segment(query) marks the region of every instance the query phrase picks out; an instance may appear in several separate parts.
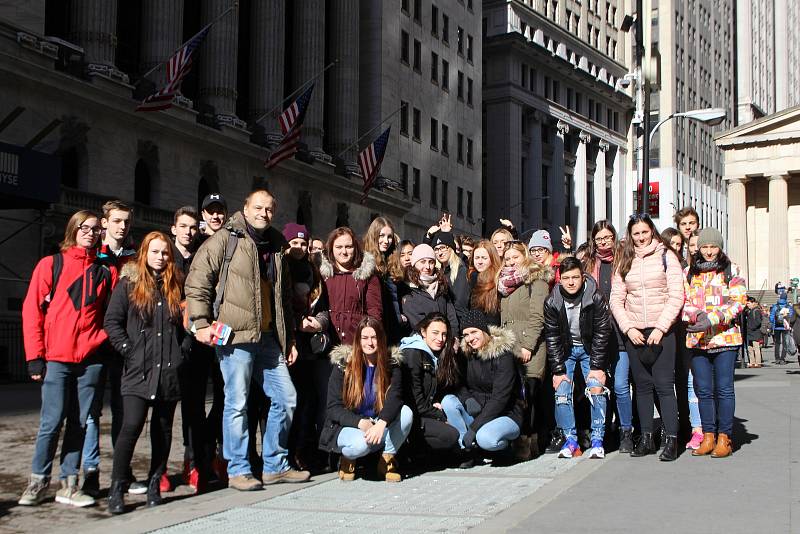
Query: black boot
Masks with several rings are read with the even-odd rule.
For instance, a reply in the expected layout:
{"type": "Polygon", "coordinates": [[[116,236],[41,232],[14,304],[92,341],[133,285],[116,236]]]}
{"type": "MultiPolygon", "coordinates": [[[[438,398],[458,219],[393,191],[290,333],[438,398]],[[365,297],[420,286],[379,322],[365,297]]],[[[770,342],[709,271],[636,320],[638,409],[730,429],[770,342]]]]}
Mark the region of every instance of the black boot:
{"type": "Polygon", "coordinates": [[[121,514],[125,512],[124,497],[125,490],[128,482],[124,480],[112,480],[108,496],[108,512],[115,515],[121,514]]]}
{"type": "Polygon", "coordinates": [[[640,440],[636,445],[631,453],[631,457],[642,457],[656,452],[657,450],[654,441],[652,432],[642,433],[640,440]]]}
{"type": "Polygon", "coordinates": [[[561,449],[565,442],[565,438],[563,434],[560,429],[555,429],[557,430],[552,431],[551,440],[549,444],[546,449],[546,453],[558,453],[561,449]]]}
{"type": "Polygon", "coordinates": [[[630,453],[634,450],[633,433],[633,428],[625,429],[624,428],[620,430],[620,440],[618,452],[623,453],[630,453]]]}
{"type": "Polygon", "coordinates": [[[157,472],[157,473],[152,476],[149,481],[147,491],[147,506],[150,507],[161,505],[163,501],[162,498],[160,488],[160,482],[161,474],[157,472]]]}
{"type": "Polygon", "coordinates": [[[673,461],[677,459],[678,453],[677,436],[671,436],[667,435],[665,439],[665,444],[662,452],[658,458],[662,461],[673,461]]]}

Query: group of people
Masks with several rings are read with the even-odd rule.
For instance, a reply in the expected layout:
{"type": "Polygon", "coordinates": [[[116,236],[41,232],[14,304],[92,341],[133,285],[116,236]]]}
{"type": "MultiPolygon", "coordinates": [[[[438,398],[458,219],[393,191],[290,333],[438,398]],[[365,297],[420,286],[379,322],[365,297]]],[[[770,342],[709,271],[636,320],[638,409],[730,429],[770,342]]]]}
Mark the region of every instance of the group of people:
{"type": "Polygon", "coordinates": [[[606,219],[595,223],[588,241],[573,252],[569,228],[563,229],[560,252],[546,230],[537,230],[525,243],[506,219],[487,240],[454,235],[448,214],[428,231],[422,243],[401,240],[391,220],[377,216],[361,238],[349,227],[336,228],[324,240],[312,237],[305,226],[291,221],[280,230],[271,225],[279,203],[272,192],[259,188],[248,195],[241,210],[229,217],[225,199],[217,193],[203,199],[200,216],[191,206],[176,210],[171,236],[155,231],[144,236],[137,250],[125,248],[134,212],[120,200],[105,203],[102,215],[80,210],[69,219],[59,253],[43,258],[35,268],[22,310],[25,346],[30,378],[42,382],[42,410],[29,483],[18,503],[35,506],[45,498],[61,428],[65,425],[57,502],[77,506],[91,506],[99,493],[99,423],[105,388],[110,388],[113,456],[108,506],[112,514],[125,512],[125,493],[146,493],[148,506],[158,505],[174,484],[167,471],[175,409],[181,401],[185,482],[201,492],[213,478],[241,491],[260,490],[265,484],[306,482],[312,473],[337,468],[340,480],[350,481],[373,465],[380,479],[399,483],[403,472],[445,463],[467,468],[481,462],[509,463],[534,458],[547,451],[568,459],[583,454],[602,459],[609,442],[634,458],[659,453],[662,461],[676,460],[681,436],[696,456],[726,457],[732,453],[735,361],[743,340],[739,318],[746,302],[746,282],[725,253],[719,230],[699,227],[699,214],[687,207],[675,214],[676,229],[659,234],[649,215],[634,214],[621,235],[606,219]],[[135,480],[130,459],[150,412],[151,465],[144,484],[135,480]],[[206,405],[208,379],[214,386],[210,412],[206,405]],[[662,432],[654,426],[654,406],[661,415],[662,432]]]}

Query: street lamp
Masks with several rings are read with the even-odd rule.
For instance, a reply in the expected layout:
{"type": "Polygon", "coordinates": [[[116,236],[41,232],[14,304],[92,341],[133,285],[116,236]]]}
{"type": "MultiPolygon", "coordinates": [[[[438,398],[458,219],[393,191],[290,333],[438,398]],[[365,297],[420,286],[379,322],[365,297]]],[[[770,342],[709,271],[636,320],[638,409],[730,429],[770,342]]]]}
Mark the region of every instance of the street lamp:
{"type": "Polygon", "coordinates": [[[649,169],[650,165],[649,148],[652,144],[654,136],[659,127],[670,120],[677,117],[686,118],[700,122],[712,126],[718,125],[724,121],[726,117],[726,111],[722,108],[704,108],[690,111],[673,113],[658,122],[649,134],[647,148],[648,152],[643,159],[642,188],[642,213],[649,213],[649,169]]]}

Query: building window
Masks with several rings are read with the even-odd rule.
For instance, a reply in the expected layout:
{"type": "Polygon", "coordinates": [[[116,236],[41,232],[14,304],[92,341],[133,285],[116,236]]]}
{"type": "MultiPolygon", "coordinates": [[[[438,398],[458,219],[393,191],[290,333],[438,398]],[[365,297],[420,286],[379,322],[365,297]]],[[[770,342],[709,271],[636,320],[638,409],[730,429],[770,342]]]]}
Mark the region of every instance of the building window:
{"type": "Polygon", "coordinates": [[[414,54],[413,61],[414,59],[413,66],[414,70],[421,73],[421,42],[415,39],[414,42],[414,54]]]}
{"type": "Polygon", "coordinates": [[[151,201],[151,175],[147,165],[142,159],[139,159],[135,167],[134,200],[138,203],[146,205],[150,205],[151,201]]]}
{"type": "Polygon", "coordinates": [[[408,113],[409,107],[408,102],[401,101],[400,122],[400,128],[401,134],[408,136],[408,113]]]}
{"type": "Polygon", "coordinates": [[[416,168],[413,168],[412,199],[420,201],[420,170],[416,168]]]}
{"type": "Polygon", "coordinates": [[[551,81],[549,77],[545,75],[544,82],[544,95],[546,99],[550,99],[551,97],[551,81]]]}
{"type": "Polygon", "coordinates": [[[438,120],[434,118],[431,118],[430,123],[430,145],[432,149],[438,150],[438,131],[439,129],[438,120]]]}
{"type": "Polygon", "coordinates": [[[470,34],[467,37],[467,60],[470,62],[474,61],[473,60],[473,38],[470,34]]]}
{"type": "Polygon", "coordinates": [[[527,81],[527,77],[528,67],[523,62],[520,66],[520,83],[521,87],[525,88],[527,81]]]}
{"type": "Polygon", "coordinates": [[[442,14],[442,41],[449,44],[449,18],[446,14],[442,14]]]}
{"type": "Polygon", "coordinates": [[[443,210],[448,210],[448,182],[445,180],[442,181],[441,208],[443,210]]]}
{"type": "Polygon", "coordinates": [[[457,95],[458,99],[463,101],[464,97],[464,73],[458,70],[457,81],[457,95]]]}
{"type": "Polygon", "coordinates": [[[468,138],[467,143],[467,165],[471,167],[473,164],[473,140],[468,138]]]}
{"type": "Polygon", "coordinates": [[[566,104],[568,109],[573,110],[574,101],[573,100],[573,92],[572,88],[567,88],[566,93],[567,97],[566,104]]]}
{"type": "Polygon", "coordinates": [[[404,194],[408,194],[408,178],[409,180],[408,171],[408,166],[406,163],[400,162],[401,178],[401,186],[404,194]]]}
{"type": "Polygon", "coordinates": [[[549,207],[548,190],[549,174],[550,170],[548,166],[542,164],[541,177],[541,212],[543,220],[549,220],[549,207]]]}
{"type": "Polygon", "coordinates": [[[438,207],[438,178],[432,174],[430,177],[430,203],[432,207],[438,207]]]}
{"type": "Polygon", "coordinates": [[[575,111],[580,114],[582,114],[582,96],[580,92],[576,92],[575,97],[575,111]]]}
{"type": "Polygon", "coordinates": [[[467,191],[467,218],[471,220],[473,219],[473,194],[471,191],[467,191]]]}
{"type": "Polygon", "coordinates": [[[435,52],[431,52],[431,82],[438,85],[439,81],[439,70],[438,72],[439,64],[439,60],[438,56],[435,52]]]}
{"type": "Polygon", "coordinates": [[[530,91],[535,93],[536,91],[536,71],[534,68],[530,68],[529,75],[529,89],[530,91]]]}
{"type": "Polygon", "coordinates": [[[439,14],[438,7],[432,4],[431,9],[431,30],[432,34],[438,38],[439,32],[439,14]]]}
{"type": "Polygon", "coordinates": [[[412,122],[413,136],[414,140],[420,141],[421,135],[421,113],[419,109],[413,108],[413,118],[412,122]]]}
{"type": "Polygon", "coordinates": [[[421,0],[414,0],[414,10],[413,17],[415,22],[420,23],[421,23],[421,15],[422,7],[421,0]]]}
{"type": "Polygon", "coordinates": [[[446,124],[442,124],[441,135],[441,153],[446,156],[449,154],[449,129],[446,124]]]}
{"type": "Polygon", "coordinates": [[[445,60],[442,60],[442,79],[441,86],[444,91],[449,91],[449,62],[445,60]]]}
{"type": "Polygon", "coordinates": [[[402,0],[401,5],[401,9],[407,16],[409,13],[409,0],[402,0]]]}
{"type": "Polygon", "coordinates": [[[473,104],[473,80],[469,78],[467,80],[467,101],[468,105],[472,106],[473,104]]]}
{"type": "Polygon", "coordinates": [[[463,145],[464,139],[463,134],[459,133],[457,135],[457,160],[460,164],[464,162],[464,150],[463,145]]]}
{"type": "Polygon", "coordinates": [[[463,209],[463,196],[464,191],[462,187],[457,187],[457,204],[456,208],[457,212],[457,216],[462,217],[464,216],[463,209]]]}
{"type": "Polygon", "coordinates": [[[467,8],[469,11],[473,11],[473,0],[467,0],[467,8]]]}
{"type": "Polygon", "coordinates": [[[457,29],[457,48],[458,54],[463,55],[464,51],[464,30],[460,25],[457,29]]]}
{"type": "Polygon", "coordinates": [[[557,103],[560,103],[560,82],[557,80],[553,80],[552,83],[552,100],[557,103]]]}
{"type": "Polygon", "coordinates": [[[401,29],[401,62],[406,63],[404,64],[409,64],[409,47],[410,41],[409,34],[401,29]]]}

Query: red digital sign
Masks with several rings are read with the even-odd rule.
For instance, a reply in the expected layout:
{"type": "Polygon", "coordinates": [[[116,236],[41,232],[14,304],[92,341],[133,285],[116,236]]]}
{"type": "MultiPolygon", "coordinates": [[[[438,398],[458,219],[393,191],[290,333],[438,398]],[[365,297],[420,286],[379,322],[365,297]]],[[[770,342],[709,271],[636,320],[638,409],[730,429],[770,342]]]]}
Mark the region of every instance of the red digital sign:
{"type": "MultiPolygon", "coordinates": [[[[649,202],[648,209],[649,215],[653,218],[658,218],[660,213],[659,206],[659,182],[649,182],[649,191],[648,196],[649,202]]],[[[634,193],[634,212],[638,213],[641,211],[642,197],[642,185],[640,182],[637,189],[634,193]]]]}

